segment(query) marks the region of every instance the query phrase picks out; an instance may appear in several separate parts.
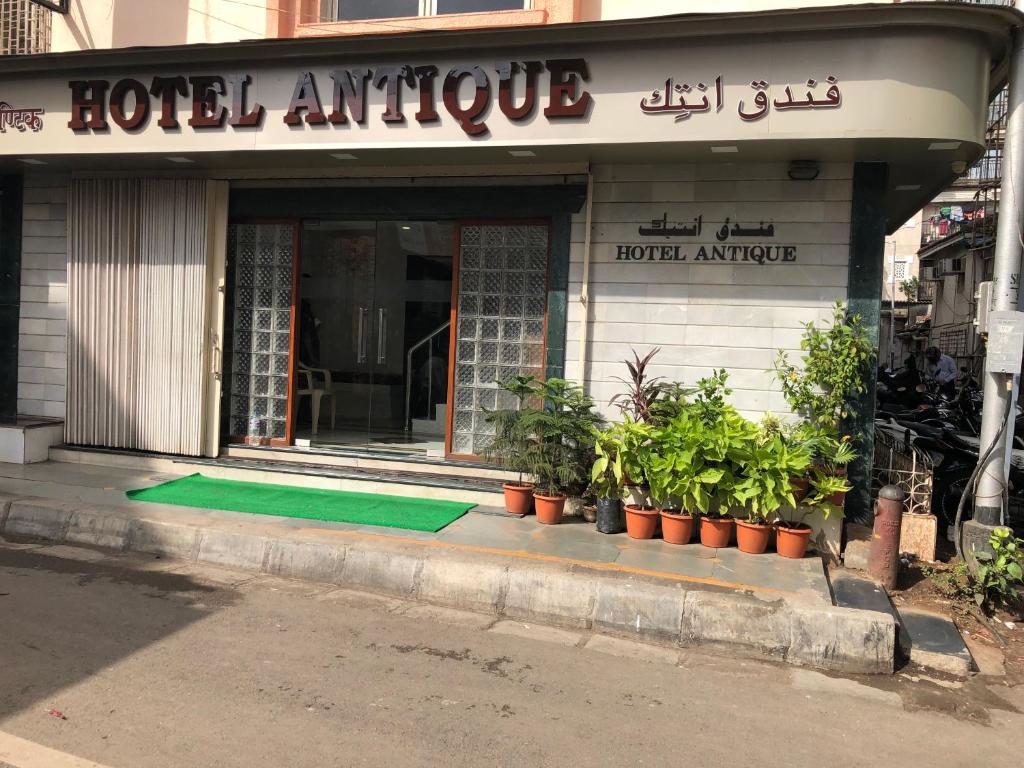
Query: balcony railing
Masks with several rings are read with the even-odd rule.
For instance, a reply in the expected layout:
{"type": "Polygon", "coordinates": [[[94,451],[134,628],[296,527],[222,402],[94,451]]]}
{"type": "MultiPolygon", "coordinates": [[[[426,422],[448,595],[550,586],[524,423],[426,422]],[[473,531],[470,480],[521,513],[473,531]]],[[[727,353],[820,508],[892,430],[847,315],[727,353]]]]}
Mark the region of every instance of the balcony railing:
{"type": "Polygon", "coordinates": [[[929,220],[924,220],[922,227],[922,246],[925,246],[961,232],[965,222],[961,221],[942,220],[938,223],[934,223],[929,220]]]}

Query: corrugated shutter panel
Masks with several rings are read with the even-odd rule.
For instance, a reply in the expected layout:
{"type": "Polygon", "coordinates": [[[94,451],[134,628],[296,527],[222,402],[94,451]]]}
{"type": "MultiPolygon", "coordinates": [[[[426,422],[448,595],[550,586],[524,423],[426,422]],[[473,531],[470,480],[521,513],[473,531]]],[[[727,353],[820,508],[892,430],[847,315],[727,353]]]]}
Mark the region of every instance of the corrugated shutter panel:
{"type": "Polygon", "coordinates": [[[182,455],[201,455],[204,423],[204,323],[206,312],[208,187],[204,180],[78,179],[72,181],[69,205],[67,442],[75,444],[135,449],[182,455]]]}

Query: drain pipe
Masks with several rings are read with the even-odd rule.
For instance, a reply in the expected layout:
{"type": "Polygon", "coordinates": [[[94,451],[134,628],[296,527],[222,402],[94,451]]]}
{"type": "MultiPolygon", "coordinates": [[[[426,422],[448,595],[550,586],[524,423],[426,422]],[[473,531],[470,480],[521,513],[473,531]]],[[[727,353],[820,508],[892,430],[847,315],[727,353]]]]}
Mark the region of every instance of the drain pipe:
{"type": "Polygon", "coordinates": [[[578,362],[579,368],[578,375],[579,383],[586,388],[589,333],[589,305],[590,301],[589,290],[589,278],[591,258],[592,217],[594,190],[594,183],[592,169],[588,168],[587,182],[583,255],[583,267],[579,300],[581,305],[581,326],[579,334],[578,362]]]}
{"type": "MultiPolygon", "coordinates": [[[[1024,35],[1019,27],[1013,33],[1008,90],[1007,119],[1003,159],[1003,174],[993,269],[992,310],[1018,310],[1022,244],[1022,226],[1021,209],[1024,202],[1024,35]]],[[[1019,376],[987,371],[984,375],[984,398],[979,453],[982,457],[975,499],[974,522],[984,526],[999,526],[1003,520],[1003,499],[1007,486],[1008,443],[1012,446],[1012,428],[1007,439],[1003,437],[1006,419],[1013,417],[1012,405],[1018,392],[1019,376]]]]}

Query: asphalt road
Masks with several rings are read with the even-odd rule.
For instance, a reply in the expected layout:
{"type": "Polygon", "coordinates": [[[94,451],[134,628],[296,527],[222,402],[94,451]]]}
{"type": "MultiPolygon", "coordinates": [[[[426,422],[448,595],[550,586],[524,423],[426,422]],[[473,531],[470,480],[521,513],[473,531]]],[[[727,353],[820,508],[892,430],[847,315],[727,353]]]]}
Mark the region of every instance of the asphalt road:
{"type": "Polygon", "coordinates": [[[1015,764],[1024,748],[1024,694],[994,678],[976,678],[960,686],[907,674],[889,678],[842,679],[791,667],[735,659],[692,650],[678,652],[544,627],[529,626],[321,586],[66,547],[15,548],[0,543],[0,763],[20,768],[280,767],[387,766],[723,766],[747,763],[769,766],[951,766],[1015,764]]]}

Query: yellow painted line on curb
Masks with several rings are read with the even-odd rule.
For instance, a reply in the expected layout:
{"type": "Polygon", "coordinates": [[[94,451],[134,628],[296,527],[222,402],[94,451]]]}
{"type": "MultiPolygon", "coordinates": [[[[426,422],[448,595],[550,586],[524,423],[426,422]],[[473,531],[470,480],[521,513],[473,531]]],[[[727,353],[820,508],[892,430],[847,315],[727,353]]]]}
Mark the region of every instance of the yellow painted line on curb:
{"type": "Polygon", "coordinates": [[[531,552],[432,540],[413,539],[387,534],[378,534],[346,530],[330,530],[315,528],[303,528],[299,531],[315,533],[321,535],[363,538],[436,548],[512,557],[556,564],[573,565],[587,568],[631,575],[641,575],[682,582],[721,587],[735,590],[752,591],[782,595],[797,595],[798,593],[765,586],[747,584],[708,577],[690,576],[674,573],[634,567],[613,563],[597,562],[531,552]]]}
{"type": "Polygon", "coordinates": [[[0,731],[0,763],[5,763],[16,768],[108,768],[101,764],[49,748],[4,732],[0,731]]]}

